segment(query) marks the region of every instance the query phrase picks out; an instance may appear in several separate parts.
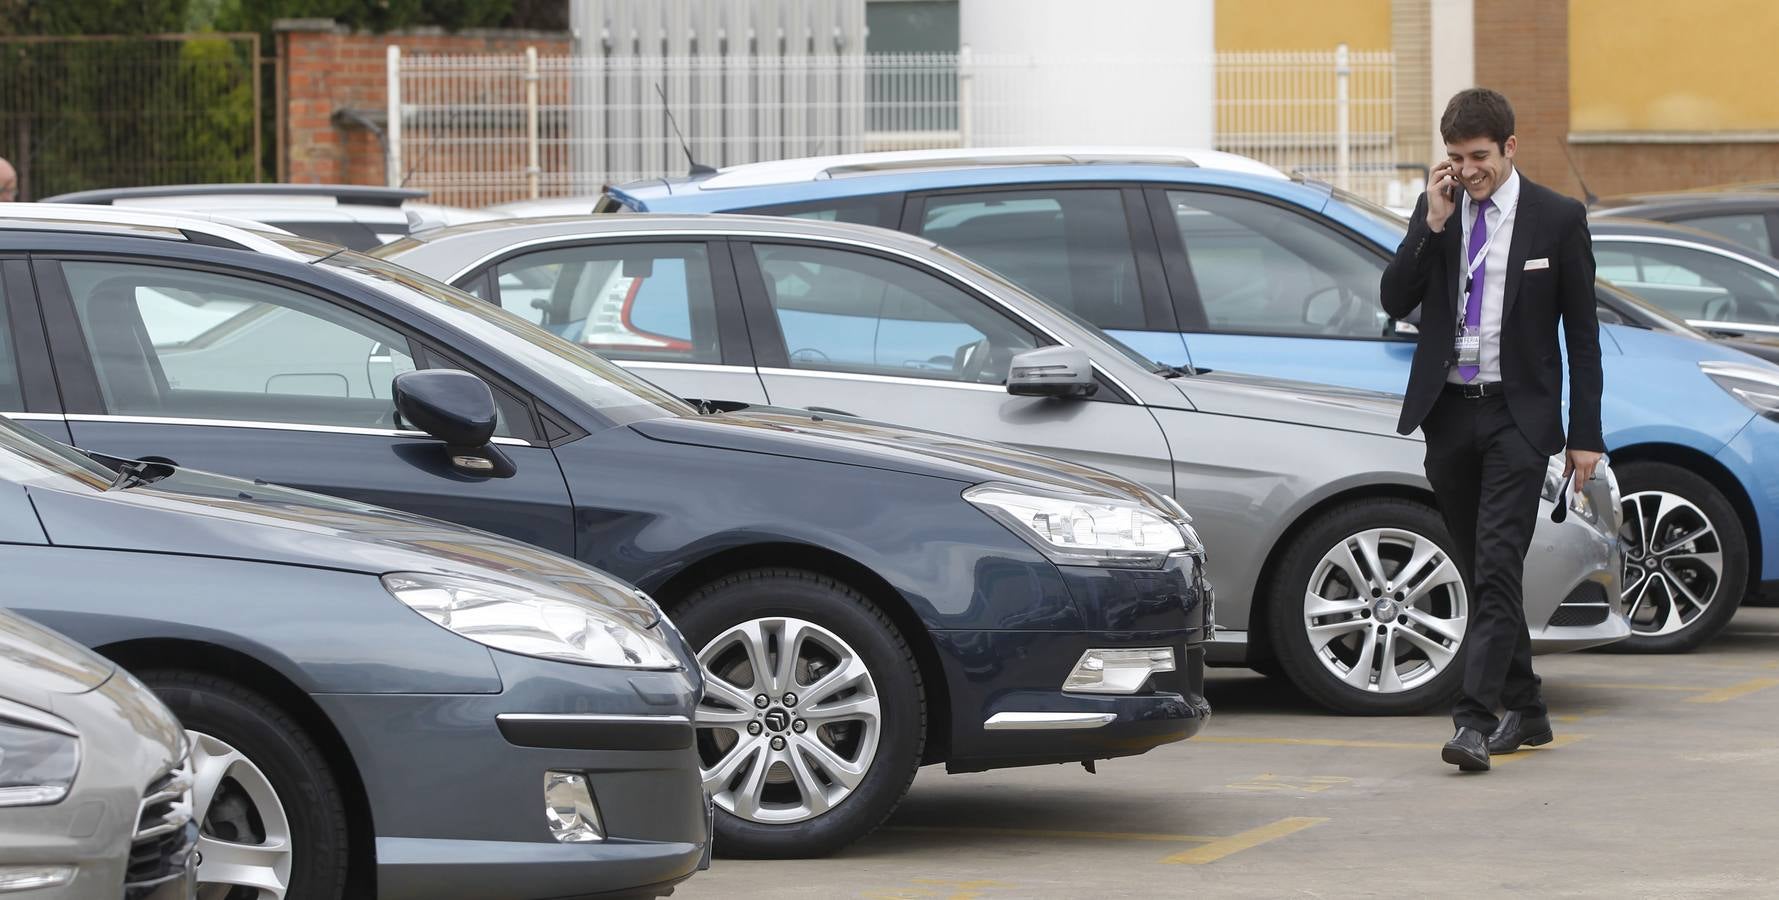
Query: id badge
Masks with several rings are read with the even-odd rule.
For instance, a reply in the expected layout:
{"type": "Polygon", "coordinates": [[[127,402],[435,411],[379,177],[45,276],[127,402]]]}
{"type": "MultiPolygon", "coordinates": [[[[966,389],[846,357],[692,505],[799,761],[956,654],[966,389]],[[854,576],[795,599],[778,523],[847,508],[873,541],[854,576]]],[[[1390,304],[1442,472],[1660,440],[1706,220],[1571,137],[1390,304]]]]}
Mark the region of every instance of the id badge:
{"type": "Polygon", "coordinates": [[[1466,331],[1456,337],[1454,346],[1457,358],[1457,366],[1480,366],[1480,335],[1475,332],[1466,331]]]}

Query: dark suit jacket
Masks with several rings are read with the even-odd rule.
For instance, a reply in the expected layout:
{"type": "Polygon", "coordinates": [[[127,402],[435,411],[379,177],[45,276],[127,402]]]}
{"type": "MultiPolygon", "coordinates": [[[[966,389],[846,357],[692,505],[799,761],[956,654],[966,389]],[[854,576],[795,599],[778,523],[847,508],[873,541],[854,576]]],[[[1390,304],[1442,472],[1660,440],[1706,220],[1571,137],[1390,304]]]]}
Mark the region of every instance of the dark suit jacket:
{"type": "MultiPolygon", "coordinates": [[[[1521,173],[1519,205],[1515,215],[1504,286],[1500,360],[1502,382],[1512,419],[1537,450],[1552,456],[1566,447],[1561,412],[1563,373],[1558,345],[1559,319],[1567,342],[1570,389],[1567,447],[1605,452],[1600,415],[1602,376],[1595,288],[1595,263],[1583,204],[1528,181],[1521,173]],[[1525,272],[1527,260],[1548,259],[1548,267],[1525,272]]],[[[1420,308],[1419,335],[1399,424],[1399,433],[1408,434],[1421,424],[1438,398],[1453,362],[1462,259],[1461,202],[1438,234],[1426,225],[1426,194],[1418,200],[1406,237],[1382,277],[1380,298],[1387,313],[1400,320],[1420,308]]]]}

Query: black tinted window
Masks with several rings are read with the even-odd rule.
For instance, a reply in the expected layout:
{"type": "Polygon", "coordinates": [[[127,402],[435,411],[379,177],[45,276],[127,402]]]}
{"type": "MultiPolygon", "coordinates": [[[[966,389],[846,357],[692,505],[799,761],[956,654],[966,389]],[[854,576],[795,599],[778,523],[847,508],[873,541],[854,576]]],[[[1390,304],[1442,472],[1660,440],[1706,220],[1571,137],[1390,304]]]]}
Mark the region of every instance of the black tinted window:
{"type": "Polygon", "coordinates": [[[1774,254],[1774,246],[1764,214],[1757,212],[1694,217],[1681,220],[1684,224],[1714,233],[1770,255],[1774,254]]]}
{"type": "Polygon", "coordinates": [[[1132,241],[1122,197],[1115,189],[1059,189],[1051,190],[975,192],[929,198],[919,233],[1000,273],[1037,296],[1076,313],[1101,328],[1142,330],[1146,323],[1132,241]]]}
{"type": "Polygon", "coordinates": [[[18,412],[24,410],[17,360],[7,306],[4,283],[0,283],[0,412],[18,412]]]}

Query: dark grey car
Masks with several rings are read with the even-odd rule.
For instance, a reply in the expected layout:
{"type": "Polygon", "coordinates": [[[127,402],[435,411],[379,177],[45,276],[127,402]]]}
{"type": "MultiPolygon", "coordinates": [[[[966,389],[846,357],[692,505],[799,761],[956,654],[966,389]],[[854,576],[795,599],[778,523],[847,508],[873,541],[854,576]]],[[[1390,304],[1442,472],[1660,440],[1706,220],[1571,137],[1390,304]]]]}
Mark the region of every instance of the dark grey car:
{"type": "Polygon", "coordinates": [[[708,857],[709,811],[699,775],[691,718],[703,686],[693,654],[651,600],[633,587],[569,559],[496,536],[347,501],[151,463],[101,461],[0,420],[0,563],[8,585],[0,604],[63,633],[135,672],[183,721],[190,743],[200,883],[227,898],[514,898],[660,893],[694,873],[708,857]]]}
{"type": "Polygon", "coordinates": [[[22,617],[0,610],[0,895],[18,893],[34,900],[77,900],[100,897],[133,900],[173,900],[192,896],[197,827],[190,812],[191,780],[185,736],[176,718],[144,685],[110,661],[22,617]]]}

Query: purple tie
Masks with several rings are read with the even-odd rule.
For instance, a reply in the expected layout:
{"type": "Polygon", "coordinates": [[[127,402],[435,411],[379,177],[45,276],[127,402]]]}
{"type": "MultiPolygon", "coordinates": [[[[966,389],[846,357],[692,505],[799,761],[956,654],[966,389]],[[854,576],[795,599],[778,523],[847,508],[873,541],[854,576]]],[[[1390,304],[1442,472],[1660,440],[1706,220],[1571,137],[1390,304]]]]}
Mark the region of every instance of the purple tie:
{"type": "MultiPolygon", "coordinates": [[[[1475,269],[1469,280],[1469,287],[1465,310],[1465,330],[1475,329],[1480,332],[1486,262],[1478,263],[1477,258],[1487,241],[1487,229],[1486,212],[1492,205],[1492,199],[1484,199],[1477,204],[1476,216],[1469,242],[1467,265],[1474,265],[1475,269]]],[[[1459,366],[1459,374],[1464,382],[1473,381],[1479,372],[1479,366],[1459,366]]]]}

